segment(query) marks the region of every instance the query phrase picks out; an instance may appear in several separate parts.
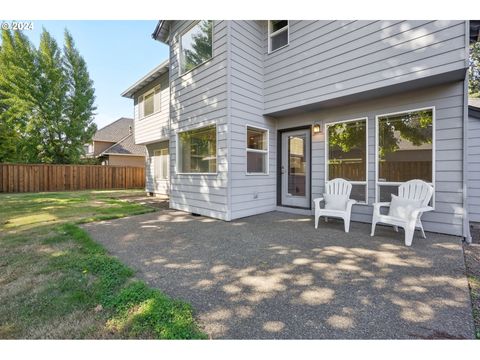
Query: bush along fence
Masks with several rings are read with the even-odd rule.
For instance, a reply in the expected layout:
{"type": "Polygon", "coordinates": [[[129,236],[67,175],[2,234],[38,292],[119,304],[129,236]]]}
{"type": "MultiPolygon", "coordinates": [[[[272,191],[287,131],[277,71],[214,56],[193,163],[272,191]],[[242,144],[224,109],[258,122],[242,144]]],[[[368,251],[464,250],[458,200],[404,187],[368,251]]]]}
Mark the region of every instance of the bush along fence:
{"type": "Polygon", "coordinates": [[[0,192],[6,193],[33,192],[64,191],[104,189],[141,189],[145,187],[145,169],[141,167],[117,166],[89,165],[62,165],[40,164],[0,164],[0,192]]]}

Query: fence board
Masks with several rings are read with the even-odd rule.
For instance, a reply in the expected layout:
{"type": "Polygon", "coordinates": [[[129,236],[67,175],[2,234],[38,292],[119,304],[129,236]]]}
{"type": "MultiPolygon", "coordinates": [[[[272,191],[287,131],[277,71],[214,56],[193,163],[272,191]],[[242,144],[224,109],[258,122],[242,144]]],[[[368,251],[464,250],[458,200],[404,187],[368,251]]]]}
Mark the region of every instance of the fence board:
{"type": "Polygon", "coordinates": [[[130,189],[137,188],[141,189],[145,187],[145,169],[140,167],[120,166],[86,165],[62,165],[40,164],[0,164],[0,192],[6,193],[25,192],[39,192],[77,190],[124,189],[130,189]]]}

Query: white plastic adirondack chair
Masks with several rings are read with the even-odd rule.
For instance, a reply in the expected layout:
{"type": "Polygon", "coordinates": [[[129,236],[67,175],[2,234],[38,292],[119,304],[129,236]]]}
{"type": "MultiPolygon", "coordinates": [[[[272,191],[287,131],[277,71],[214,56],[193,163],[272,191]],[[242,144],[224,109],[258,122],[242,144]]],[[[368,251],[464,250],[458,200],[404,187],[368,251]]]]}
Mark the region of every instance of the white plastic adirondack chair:
{"type": "Polygon", "coordinates": [[[422,213],[434,210],[433,208],[428,205],[433,195],[433,187],[421,180],[411,180],[399,186],[398,196],[404,199],[413,200],[421,200],[420,207],[411,212],[409,218],[405,219],[381,214],[379,210],[383,207],[390,207],[390,202],[373,203],[374,207],[372,222],[371,236],[374,236],[376,223],[380,223],[392,225],[398,233],[398,226],[402,227],[405,232],[405,246],[411,246],[414,234],[416,228],[420,228],[423,238],[427,238],[426,237],[421,221],[422,213]]]}
{"type": "Polygon", "coordinates": [[[319,218],[324,215],[326,223],[328,218],[328,217],[339,218],[343,218],[345,231],[347,233],[349,232],[351,213],[352,206],[356,203],[357,200],[349,199],[352,187],[351,183],[344,179],[337,178],[327,182],[325,186],[325,194],[344,196],[348,199],[346,203],[346,208],[343,210],[334,210],[322,208],[320,207],[320,203],[325,201],[324,197],[314,199],[315,207],[315,227],[317,230],[318,226],[319,218]]]}

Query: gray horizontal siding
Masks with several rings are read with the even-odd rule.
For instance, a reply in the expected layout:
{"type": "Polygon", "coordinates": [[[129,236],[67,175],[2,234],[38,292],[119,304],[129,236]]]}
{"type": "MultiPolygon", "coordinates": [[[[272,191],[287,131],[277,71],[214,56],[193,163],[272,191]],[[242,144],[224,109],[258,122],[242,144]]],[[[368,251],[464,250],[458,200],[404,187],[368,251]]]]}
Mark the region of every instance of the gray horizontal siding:
{"type": "Polygon", "coordinates": [[[264,40],[265,26],[264,22],[248,21],[230,21],[231,40],[230,65],[230,129],[229,133],[230,139],[230,164],[231,214],[232,219],[253,215],[274,210],[276,205],[276,130],[275,121],[266,118],[262,115],[264,106],[263,89],[263,55],[265,51],[265,44],[264,40]],[[269,175],[247,175],[247,157],[246,153],[247,125],[260,127],[269,130],[269,175]]]}
{"type": "Polygon", "coordinates": [[[265,113],[270,113],[350,94],[395,84],[465,67],[465,21],[290,21],[290,42],[288,46],[276,52],[265,55],[264,68],[265,113]]]}
{"type": "Polygon", "coordinates": [[[168,139],[169,133],[169,118],[170,96],[168,72],[167,74],[161,75],[160,78],[154,81],[146,87],[134,95],[134,129],[135,143],[140,144],[144,144],[159,140],[160,139],[168,139]],[[143,103],[138,101],[140,96],[158,85],[160,85],[160,92],[155,95],[155,102],[160,105],[159,111],[147,117],[140,118],[141,114],[140,107],[143,103]]]}
{"type": "MultiPolygon", "coordinates": [[[[414,91],[349,105],[331,108],[312,113],[278,118],[278,128],[288,128],[320,121],[324,123],[363,117],[368,117],[368,200],[369,206],[363,205],[354,205],[352,219],[356,221],[371,222],[372,209],[371,205],[375,200],[375,115],[420,108],[434,106],[436,113],[436,154],[435,211],[424,215],[423,220],[426,230],[457,235],[462,235],[462,222],[463,210],[462,191],[463,185],[462,172],[463,142],[461,133],[463,126],[463,82],[456,82],[426,89],[414,91]]],[[[312,149],[312,192],[313,198],[318,197],[323,193],[325,178],[325,149],[324,134],[313,136],[312,149]]]]}
{"type": "Polygon", "coordinates": [[[468,120],[468,138],[467,159],[468,169],[467,173],[468,193],[469,217],[471,221],[480,222],[480,119],[476,118],[470,116],[468,120]]]}
{"type": "Polygon", "coordinates": [[[170,207],[181,210],[228,220],[229,216],[227,201],[228,170],[227,151],[228,146],[227,137],[227,37],[227,21],[214,21],[213,40],[213,56],[210,60],[184,75],[179,76],[179,43],[181,34],[194,23],[190,21],[175,21],[171,31],[170,54],[170,79],[171,93],[170,112],[171,122],[170,151],[170,172],[171,176],[170,193],[170,207]],[[216,123],[217,129],[217,174],[201,175],[178,174],[176,166],[177,160],[176,152],[178,132],[203,126],[216,123]]]}

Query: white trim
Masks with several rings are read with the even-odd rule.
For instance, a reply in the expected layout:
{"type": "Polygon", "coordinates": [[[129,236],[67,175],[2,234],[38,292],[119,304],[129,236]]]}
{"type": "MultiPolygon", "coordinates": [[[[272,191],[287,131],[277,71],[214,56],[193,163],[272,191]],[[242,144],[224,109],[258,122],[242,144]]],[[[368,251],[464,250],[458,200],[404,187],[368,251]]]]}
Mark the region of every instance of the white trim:
{"type": "Polygon", "coordinates": [[[379,114],[375,116],[375,186],[375,202],[379,202],[379,186],[386,185],[400,185],[405,182],[387,182],[378,180],[379,172],[378,150],[379,146],[379,130],[378,123],[380,117],[391,116],[408,113],[427,110],[432,110],[432,182],[427,184],[433,185],[434,190],[432,200],[432,207],[435,208],[436,178],[435,176],[436,172],[436,110],[435,106],[428,106],[426,107],[411,109],[389,113],[379,114]]]}
{"type": "Polygon", "coordinates": [[[268,20],[267,23],[267,29],[268,27],[267,34],[268,50],[268,54],[274,53],[275,52],[288,46],[290,42],[290,27],[289,20],[287,20],[287,24],[285,27],[278,30],[272,33],[271,30],[271,21],[273,20],[268,20]],[[287,33],[287,43],[284,45],[274,50],[271,49],[271,37],[279,34],[286,31],[287,33]]]}
{"type": "Polygon", "coordinates": [[[270,144],[269,139],[269,129],[251,125],[247,124],[245,126],[246,135],[245,133],[245,151],[246,169],[245,174],[248,176],[269,176],[269,158],[270,154],[269,149],[270,144]],[[248,161],[247,157],[249,152],[266,154],[266,172],[250,173],[248,171],[248,165],[247,167],[248,161]],[[266,150],[252,149],[248,148],[248,128],[254,129],[266,132],[266,150]]]}
{"type": "Polygon", "coordinates": [[[218,131],[218,127],[216,122],[210,122],[212,123],[203,124],[199,126],[195,125],[181,130],[177,129],[175,136],[176,142],[175,146],[176,154],[175,167],[175,171],[176,175],[218,175],[218,150],[219,150],[218,146],[219,142],[218,131]],[[216,141],[216,155],[215,153],[216,163],[215,172],[179,172],[179,161],[180,157],[179,148],[179,134],[185,132],[191,131],[208,127],[213,126],[215,127],[216,141]]]}
{"type": "Polygon", "coordinates": [[[182,77],[187,74],[193,71],[214,58],[214,24],[214,20],[206,20],[207,21],[211,21],[212,23],[212,32],[211,53],[211,57],[207,59],[201,63],[190,69],[189,70],[182,73],[182,38],[186,33],[192,29],[201,22],[205,20],[199,20],[189,26],[183,31],[179,34],[179,40],[178,42],[179,50],[177,62],[178,62],[178,77],[182,77]]]}
{"type": "Polygon", "coordinates": [[[369,158],[368,154],[369,150],[368,136],[369,132],[369,124],[368,117],[362,117],[358,118],[338,121],[330,122],[324,124],[324,131],[325,141],[324,139],[325,147],[324,163],[325,169],[324,168],[325,179],[325,183],[332,179],[329,179],[328,160],[329,151],[328,150],[328,127],[332,125],[343,123],[347,123],[359,121],[366,121],[366,127],[365,134],[366,140],[365,144],[366,148],[365,155],[366,156],[365,160],[366,164],[365,175],[365,181],[353,181],[347,180],[353,185],[365,185],[365,201],[360,201],[356,203],[359,205],[369,205],[369,196],[368,187],[369,181],[368,172],[369,162],[369,158]]]}

